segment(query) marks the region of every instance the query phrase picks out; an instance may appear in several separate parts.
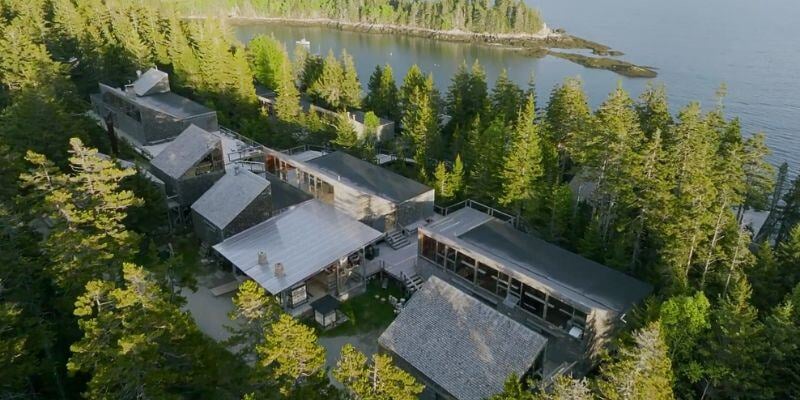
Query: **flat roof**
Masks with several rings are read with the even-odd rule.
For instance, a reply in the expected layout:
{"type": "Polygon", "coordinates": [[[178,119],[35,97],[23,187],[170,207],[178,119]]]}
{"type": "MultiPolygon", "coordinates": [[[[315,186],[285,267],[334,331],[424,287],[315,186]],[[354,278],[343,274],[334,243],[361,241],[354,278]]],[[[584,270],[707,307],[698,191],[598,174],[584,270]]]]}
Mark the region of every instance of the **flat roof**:
{"type": "Polygon", "coordinates": [[[531,368],[547,343],[546,338],[437,277],[432,275],[410,299],[397,317],[378,339],[379,344],[403,359],[433,382],[459,400],[484,400],[502,391],[507,377],[513,373],[522,376],[531,368]]]}
{"type": "Polygon", "coordinates": [[[190,208],[220,229],[224,229],[270,186],[270,182],[263,178],[247,170],[239,168],[238,172],[228,172],[222,177],[195,202],[190,208]]]}
{"type": "Polygon", "coordinates": [[[137,96],[145,96],[153,94],[163,90],[169,91],[168,76],[167,72],[160,71],[154,68],[151,68],[139,77],[133,84],[133,90],[137,96]],[[160,83],[164,83],[166,87],[158,87],[160,83]]]}
{"type": "Polygon", "coordinates": [[[151,165],[163,172],[167,175],[175,179],[179,178],[210,153],[215,146],[220,143],[220,139],[215,135],[193,124],[188,127],[151,160],[151,165]]]}
{"type": "Polygon", "coordinates": [[[218,253],[272,294],[277,294],[311,277],[337,261],[380,239],[383,234],[357,221],[332,207],[317,200],[313,199],[295,206],[259,224],[229,238],[213,247],[218,253]],[[267,265],[259,265],[258,260],[259,251],[265,251],[268,261],[267,265]],[[276,277],[274,267],[276,263],[282,263],[284,267],[284,274],[276,277]]]}
{"type": "Polygon", "coordinates": [[[453,213],[441,220],[420,228],[419,230],[441,235],[468,251],[473,251],[493,260],[512,271],[537,281],[566,296],[587,306],[599,305],[620,312],[625,312],[652,292],[652,286],[626,274],[603,265],[540,239],[519,231],[509,224],[471,208],[464,208],[453,213]]]}
{"type": "Polygon", "coordinates": [[[128,96],[138,103],[152,109],[154,109],[177,118],[182,119],[215,112],[215,111],[201,104],[172,92],[165,92],[152,94],[140,97],[128,96]]]}
{"type": "Polygon", "coordinates": [[[305,162],[316,168],[329,177],[335,180],[345,181],[356,187],[396,203],[404,202],[433,189],[423,184],[395,173],[387,169],[352,156],[341,151],[337,151],[308,160],[305,162]]]}

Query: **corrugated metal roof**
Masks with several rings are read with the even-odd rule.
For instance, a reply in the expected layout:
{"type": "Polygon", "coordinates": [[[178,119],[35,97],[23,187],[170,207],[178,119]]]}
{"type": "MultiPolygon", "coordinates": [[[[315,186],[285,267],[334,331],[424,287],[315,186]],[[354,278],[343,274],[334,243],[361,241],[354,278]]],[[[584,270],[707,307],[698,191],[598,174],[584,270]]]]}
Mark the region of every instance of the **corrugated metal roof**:
{"type": "Polygon", "coordinates": [[[384,168],[349,155],[341,151],[337,151],[306,161],[307,164],[313,166],[334,180],[339,180],[348,182],[355,187],[397,203],[401,203],[433,189],[416,181],[409,179],[384,168]]]}
{"type": "Polygon", "coordinates": [[[224,229],[262,193],[269,188],[270,184],[267,180],[247,170],[241,169],[236,173],[228,172],[221,178],[192,205],[192,209],[220,229],[224,229]]]}
{"type": "Polygon", "coordinates": [[[410,299],[400,314],[379,338],[379,344],[393,352],[458,400],[482,400],[502,391],[506,378],[513,373],[522,376],[534,363],[536,358],[546,345],[546,338],[433,275],[410,299]]]}
{"type": "Polygon", "coordinates": [[[151,161],[151,165],[160,170],[172,178],[177,179],[184,175],[187,171],[203,159],[213,148],[219,144],[220,139],[214,135],[195,125],[190,125],[151,161]]]}
{"type": "Polygon", "coordinates": [[[420,229],[442,235],[455,242],[466,250],[474,251],[496,261],[502,266],[547,286],[578,302],[594,307],[601,306],[620,312],[625,312],[648,295],[653,290],[650,285],[630,276],[547,242],[519,231],[509,224],[470,208],[464,208],[449,215],[445,218],[420,229]]]}
{"type": "Polygon", "coordinates": [[[381,233],[357,221],[328,205],[314,199],[295,206],[272,218],[229,238],[212,247],[221,255],[271,293],[277,294],[309,278],[338,260],[349,255],[382,237],[381,233]],[[269,265],[263,266],[258,264],[258,251],[266,252],[269,265]],[[279,262],[284,265],[284,276],[275,277],[274,265],[279,262]]]}
{"type": "Polygon", "coordinates": [[[133,84],[133,89],[137,96],[145,96],[164,92],[169,90],[168,79],[168,74],[155,68],[151,68],[139,77],[133,84]]]}

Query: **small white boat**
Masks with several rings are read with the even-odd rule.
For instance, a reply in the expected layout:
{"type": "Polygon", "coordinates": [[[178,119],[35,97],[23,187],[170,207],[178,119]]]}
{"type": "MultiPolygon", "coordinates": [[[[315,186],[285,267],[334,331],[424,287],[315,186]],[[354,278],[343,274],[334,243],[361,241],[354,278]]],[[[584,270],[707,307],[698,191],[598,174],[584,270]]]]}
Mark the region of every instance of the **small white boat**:
{"type": "Polygon", "coordinates": [[[310,48],[311,43],[305,37],[300,40],[296,41],[296,44],[302,46],[307,47],[305,48],[310,48]]]}

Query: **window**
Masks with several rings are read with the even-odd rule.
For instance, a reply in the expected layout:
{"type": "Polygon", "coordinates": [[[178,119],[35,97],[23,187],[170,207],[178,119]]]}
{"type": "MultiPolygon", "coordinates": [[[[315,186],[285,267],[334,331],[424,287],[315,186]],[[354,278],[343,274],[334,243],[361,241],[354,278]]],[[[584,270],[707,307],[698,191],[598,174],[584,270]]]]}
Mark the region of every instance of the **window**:
{"type": "Polygon", "coordinates": [[[548,301],[548,309],[547,311],[546,320],[556,326],[566,329],[567,327],[567,322],[572,319],[574,308],[555,298],[550,297],[548,301]]]}
{"type": "Polygon", "coordinates": [[[470,282],[474,283],[475,273],[475,260],[461,253],[457,253],[456,271],[455,269],[456,274],[470,282]]]}
{"type": "Polygon", "coordinates": [[[523,285],[524,292],[520,304],[523,309],[541,318],[544,318],[545,302],[542,298],[545,294],[538,290],[527,285],[523,285]]]}
{"type": "Polygon", "coordinates": [[[456,250],[450,247],[447,247],[447,250],[445,260],[445,268],[448,270],[453,271],[455,270],[456,256],[457,253],[456,250]]]}
{"type": "Polygon", "coordinates": [[[306,286],[304,282],[301,286],[293,288],[291,291],[290,298],[291,306],[294,307],[302,304],[307,301],[307,295],[306,286]]]}
{"type": "Polygon", "coordinates": [[[430,260],[434,260],[435,254],[435,249],[437,242],[434,240],[426,236],[422,236],[422,256],[430,260]]]}
{"type": "Polygon", "coordinates": [[[437,248],[435,257],[435,261],[437,265],[443,266],[445,265],[445,261],[446,245],[440,242],[437,243],[437,248]]]}
{"type": "Polygon", "coordinates": [[[497,287],[496,292],[498,296],[502,297],[506,297],[507,295],[509,283],[509,276],[499,271],[497,281],[497,287]]]}
{"type": "Polygon", "coordinates": [[[511,295],[519,298],[522,294],[522,284],[516,279],[511,279],[510,289],[510,293],[511,295]]]}
{"type": "Polygon", "coordinates": [[[498,272],[494,269],[482,263],[478,263],[477,274],[477,285],[493,294],[496,292],[497,280],[498,272]]]}

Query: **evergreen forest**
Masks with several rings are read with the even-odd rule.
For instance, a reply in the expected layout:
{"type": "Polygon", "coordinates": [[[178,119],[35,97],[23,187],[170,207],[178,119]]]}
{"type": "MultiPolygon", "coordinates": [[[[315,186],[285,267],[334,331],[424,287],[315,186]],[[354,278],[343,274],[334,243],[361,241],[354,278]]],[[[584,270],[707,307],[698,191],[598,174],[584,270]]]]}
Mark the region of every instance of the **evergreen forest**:
{"type": "MultiPolygon", "coordinates": [[[[548,388],[510,376],[504,391],[490,400],[591,399],[800,399],[800,183],[784,164],[777,169],[766,160],[769,153],[762,133],[742,132],[737,117],[726,115],[724,86],[713,105],[689,104],[670,110],[665,86],[650,86],[635,99],[618,86],[597,109],[590,108],[580,79],[570,78],[552,89],[547,100],[535,97],[535,80],[522,88],[501,73],[492,88],[479,61],[454,71],[447,89],[439,92],[430,74],[415,66],[399,77],[389,65],[376,67],[363,90],[350,54],[313,54],[304,48],[288,49],[273,37],[261,36],[247,44],[237,43],[224,18],[184,20],[178,10],[119,0],[0,0],[0,399],[315,399],[404,400],[417,398],[423,386],[384,355],[366,356],[348,344],[329,371],[315,330],[283,313],[272,297],[254,282],[240,285],[230,318],[239,322],[228,343],[218,343],[203,334],[186,310],[183,292],[196,287],[197,246],[173,235],[165,224],[166,211],[159,193],[135,170],[116,163],[107,135],[90,113],[89,96],[101,81],[118,87],[131,82],[139,71],[155,66],[169,73],[173,90],[217,110],[221,124],[273,149],[313,143],[342,150],[372,162],[380,151],[415,160],[391,166],[397,172],[435,187],[440,207],[471,198],[517,216],[519,229],[653,284],[656,292],[628,317],[625,330],[587,378],[560,377],[548,388]],[[358,138],[345,112],[363,109],[372,128],[380,116],[399,123],[399,137],[389,144],[358,138]],[[745,220],[751,210],[772,211],[763,230],[754,233],[745,220]],[[271,113],[257,102],[256,85],[274,91],[278,97],[271,113]],[[338,117],[303,112],[305,100],[337,112],[338,117]],[[329,373],[343,385],[332,386],[329,373]]],[[[238,5],[272,13],[410,24],[440,29],[488,30],[526,32],[539,29],[540,19],[519,1],[385,1],[305,1],[308,7],[288,7],[289,1],[251,1],[238,5]],[[526,15],[523,22],[497,16],[526,15]]],[[[135,161],[139,155],[123,146],[118,158],[135,161]]],[[[212,2],[191,2],[197,12],[208,10],[212,2]]]]}

